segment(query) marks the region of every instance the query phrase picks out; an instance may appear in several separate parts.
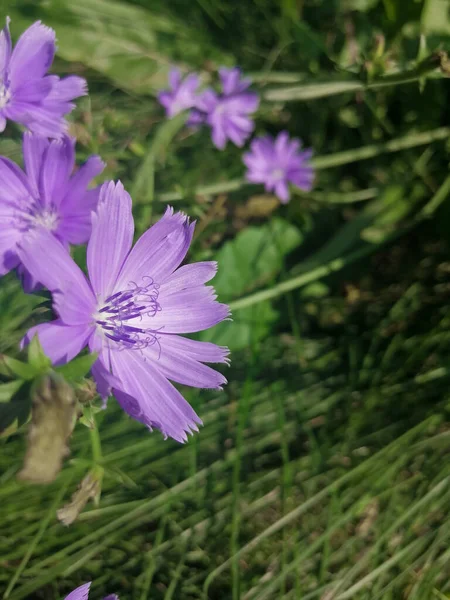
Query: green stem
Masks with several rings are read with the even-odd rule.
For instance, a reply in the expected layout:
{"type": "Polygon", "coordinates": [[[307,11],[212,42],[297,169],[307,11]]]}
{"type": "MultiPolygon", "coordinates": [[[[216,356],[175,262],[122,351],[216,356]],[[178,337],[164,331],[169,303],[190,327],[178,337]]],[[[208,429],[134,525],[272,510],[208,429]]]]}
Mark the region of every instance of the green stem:
{"type": "Polygon", "coordinates": [[[414,68],[408,71],[399,72],[395,72],[369,82],[354,80],[334,81],[328,82],[298,85],[267,90],[263,95],[264,100],[271,102],[280,102],[316,99],[342,93],[354,93],[359,91],[374,90],[395,85],[401,85],[416,82],[428,74],[440,67],[445,58],[441,53],[437,52],[432,54],[420,63],[414,68]]]}
{"type": "Polygon", "coordinates": [[[89,429],[90,435],[91,445],[92,451],[92,455],[94,463],[97,464],[101,463],[102,459],[101,441],[97,425],[94,420],[94,426],[89,429]]]}

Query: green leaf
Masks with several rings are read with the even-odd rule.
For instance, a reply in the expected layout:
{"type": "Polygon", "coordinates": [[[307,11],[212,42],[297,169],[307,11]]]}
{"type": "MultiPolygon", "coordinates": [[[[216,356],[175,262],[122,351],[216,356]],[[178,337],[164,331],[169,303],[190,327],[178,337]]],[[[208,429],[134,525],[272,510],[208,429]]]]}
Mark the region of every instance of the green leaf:
{"type": "MultiPolygon", "coordinates": [[[[283,264],[284,256],[302,243],[303,237],[298,228],[279,218],[275,218],[269,223],[259,227],[249,227],[239,233],[234,240],[226,243],[217,253],[218,273],[213,282],[220,301],[228,302],[247,293],[251,290],[273,280],[279,273],[283,264]]],[[[275,320],[277,315],[269,302],[259,305],[256,309],[242,310],[231,322],[225,321],[209,331],[203,332],[201,339],[228,346],[233,350],[244,348],[261,339],[268,333],[271,323],[275,320]]]]}
{"type": "Polygon", "coordinates": [[[31,380],[36,376],[36,372],[35,368],[31,365],[26,363],[10,357],[6,355],[2,355],[1,360],[3,364],[9,370],[10,374],[18,377],[25,380],[31,380]]]}
{"type": "Polygon", "coordinates": [[[423,9],[421,19],[421,28],[424,33],[428,34],[432,33],[435,34],[441,34],[450,35],[450,6],[448,0],[427,0],[423,9]]]}
{"type": "MultiPolygon", "coordinates": [[[[220,51],[211,48],[201,31],[188,25],[181,15],[178,20],[130,3],[111,0],[81,0],[74,2],[67,0],[55,0],[40,8],[39,17],[58,32],[58,54],[66,60],[85,64],[111,79],[120,88],[143,94],[154,94],[166,86],[168,73],[174,62],[180,60],[200,66],[204,62],[206,46],[209,52],[208,60],[217,60],[218,64],[230,63],[231,57],[220,51]]],[[[19,27],[24,28],[31,21],[10,12],[15,31],[20,31],[19,27]]]]}
{"type": "Polygon", "coordinates": [[[55,368],[55,371],[61,375],[67,380],[72,382],[81,380],[88,374],[98,355],[95,353],[89,353],[78,357],[66,364],[55,368]]]}
{"type": "Polygon", "coordinates": [[[40,343],[38,336],[35,334],[28,346],[28,361],[30,366],[35,370],[36,374],[42,374],[48,371],[52,364],[50,359],[46,355],[40,343]]]}
{"type": "Polygon", "coordinates": [[[0,403],[8,402],[11,398],[18,390],[23,384],[23,380],[17,380],[9,382],[0,384],[0,403]]]}

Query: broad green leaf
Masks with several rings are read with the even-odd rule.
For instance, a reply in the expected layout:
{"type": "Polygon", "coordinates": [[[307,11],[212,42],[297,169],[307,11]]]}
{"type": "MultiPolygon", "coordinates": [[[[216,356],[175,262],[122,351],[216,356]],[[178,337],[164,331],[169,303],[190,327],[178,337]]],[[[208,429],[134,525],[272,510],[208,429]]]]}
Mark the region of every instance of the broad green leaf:
{"type": "MultiPolygon", "coordinates": [[[[210,50],[210,44],[202,44],[202,32],[195,30],[182,20],[182,16],[177,20],[128,3],[111,0],[78,0],[74,2],[67,0],[52,0],[41,8],[39,15],[46,24],[56,29],[58,40],[58,54],[65,60],[82,63],[110,78],[118,87],[138,93],[154,94],[159,90],[167,86],[167,76],[173,62],[179,61],[201,65],[205,57],[205,45],[210,50]]],[[[230,63],[230,57],[216,49],[207,58],[216,61],[220,64],[230,63]]],[[[13,18],[14,31],[18,31],[18,17],[14,11],[13,18]]],[[[22,28],[32,21],[22,17],[20,24],[22,28]]]]}
{"type": "MultiPolygon", "coordinates": [[[[301,244],[303,237],[300,231],[294,226],[279,218],[275,218],[269,223],[259,227],[249,227],[239,233],[235,239],[225,244],[217,253],[218,273],[213,282],[220,301],[226,302],[243,295],[255,288],[268,283],[278,275],[282,267],[285,255],[301,244]]],[[[263,303],[254,309],[240,311],[233,322],[227,321],[202,334],[202,339],[229,346],[233,350],[244,348],[264,337],[268,332],[271,324],[277,316],[270,303],[263,303]]]]}
{"type": "Polygon", "coordinates": [[[448,0],[426,0],[422,13],[421,20],[421,25],[422,31],[426,34],[443,34],[450,35],[450,5],[448,0]]]}

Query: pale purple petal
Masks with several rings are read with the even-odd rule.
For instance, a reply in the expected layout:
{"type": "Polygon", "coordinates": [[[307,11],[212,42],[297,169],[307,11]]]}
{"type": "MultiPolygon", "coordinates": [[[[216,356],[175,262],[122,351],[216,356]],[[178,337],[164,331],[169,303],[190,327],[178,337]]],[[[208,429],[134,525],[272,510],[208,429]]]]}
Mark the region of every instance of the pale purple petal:
{"type": "Polygon", "coordinates": [[[60,320],[56,320],[48,323],[43,323],[31,328],[27,333],[22,341],[22,345],[28,345],[36,334],[45,353],[50,359],[54,366],[65,364],[78,355],[87,344],[89,338],[92,333],[92,328],[88,326],[79,326],[67,325],[60,320]]]}
{"type": "Polygon", "coordinates": [[[8,227],[3,223],[3,220],[0,216],[0,228],[1,232],[0,237],[0,276],[5,274],[18,265],[20,261],[17,255],[17,244],[22,237],[20,232],[16,228],[8,227]]]}
{"type": "Polygon", "coordinates": [[[157,282],[166,278],[178,267],[184,258],[191,242],[195,224],[190,224],[188,219],[182,212],[174,213],[169,206],[163,218],[154,225],[139,239],[127,258],[119,275],[115,288],[117,290],[126,289],[133,280],[139,285],[142,276],[150,277],[157,282]]]}
{"type": "Polygon", "coordinates": [[[91,582],[89,582],[77,588],[73,591],[67,596],[66,596],[65,600],[86,600],[88,599],[91,582]]]}
{"type": "Polygon", "coordinates": [[[22,82],[14,91],[13,101],[18,103],[22,102],[27,103],[39,103],[50,93],[52,86],[51,81],[47,78],[43,78],[41,79],[37,79],[22,82]]]}
{"type": "MultiPolygon", "coordinates": [[[[113,374],[120,378],[122,387],[118,395],[123,402],[120,392],[124,392],[136,401],[131,416],[145,423],[150,427],[158,427],[164,434],[180,442],[187,441],[187,434],[198,430],[197,424],[201,424],[201,421],[194,411],[181,395],[150,361],[145,361],[138,352],[125,350],[112,353],[111,357],[113,369],[113,374]]],[[[127,411],[128,406],[123,404],[123,408],[127,411]]]]}
{"type": "Polygon", "coordinates": [[[55,138],[59,138],[66,133],[68,129],[68,125],[63,116],[64,112],[60,111],[56,112],[50,108],[48,108],[43,105],[37,105],[21,102],[17,102],[5,106],[4,111],[5,116],[9,119],[20,123],[29,128],[32,132],[45,137],[55,138]]]}
{"type": "Polygon", "coordinates": [[[287,183],[284,181],[278,181],[275,185],[275,193],[281,201],[282,203],[286,203],[290,200],[290,195],[287,183]]]}
{"type": "Polygon", "coordinates": [[[181,81],[181,72],[179,68],[173,67],[169,72],[168,76],[169,84],[171,88],[171,89],[175,89],[180,85],[181,81]]]}
{"type": "Polygon", "coordinates": [[[161,310],[151,317],[142,316],[141,325],[150,328],[155,331],[165,333],[192,333],[208,329],[230,316],[228,305],[217,303],[214,288],[207,286],[198,286],[166,296],[160,292],[158,300],[161,310]]]}
{"type": "Polygon", "coordinates": [[[119,596],[115,594],[111,594],[111,595],[106,596],[108,597],[103,598],[103,600],[119,600],[119,596]]]}
{"type": "Polygon", "coordinates": [[[21,263],[17,268],[17,274],[21,282],[24,292],[28,294],[36,291],[42,287],[39,281],[38,282],[21,263]]]}
{"type": "MultiPolygon", "coordinates": [[[[91,155],[78,169],[71,178],[69,184],[67,192],[60,206],[61,213],[65,215],[74,215],[78,213],[83,204],[81,201],[91,180],[100,174],[105,167],[105,164],[98,155],[91,155]]],[[[89,212],[93,208],[89,205],[89,212]]]]}
{"type": "Polygon", "coordinates": [[[134,231],[134,225],[131,208],[131,199],[120,182],[116,184],[110,182],[102,185],[97,213],[92,215],[92,232],[87,251],[87,262],[90,279],[95,293],[105,298],[109,296],[113,289],[119,272],[131,248],[134,231]]]}
{"type": "Polygon", "coordinates": [[[71,244],[83,244],[88,242],[91,236],[92,224],[92,212],[96,211],[99,198],[100,187],[87,191],[79,197],[79,204],[78,211],[67,215],[60,206],[60,219],[55,234],[59,239],[64,240],[71,244]]]}
{"type": "Polygon", "coordinates": [[[79,325],[90,322],[95,305],[95,297],[84,275],[63,246],[52,234],[43,228],[37,228],[27,234],[20,243],[18,254],[25,267],[35,279],[39,281],[53,293],[54,306],[56,311],[63,321],[68,324],[79,325]]]}
{"type": "Polygon", "coordinates": [[[10,20],[7,16],[5,27],[1,30],[0,35],[0,76],[3,80],[5,77],[5,72],[8,68],[11,54],[12,47],[10,35],[9,30],[9,24],[10,20]]]}
{"type": "MultiPolygon", "coordinates": [[[[189,344],[183,343],[186,339],[175,335],[167,335],[163,334],[157,336],[157,341],[143,350],[143,356],[154,364],[164,376],[173,381],[193,387],[217,389],[222,389],[222,385],[226,384],[227,380],[222,374],[207,366],[192,356],[189,352],[189,344]]],[[[225,362],[225,355],[220,362],[225,362]]]]}
{"type": "Polygon", "coordinates": [[[20,37],[12,53],[10,63],[10,75],[11,85],[13,90],[24,81],[33,78],[40,78],[45,75],[52,63],[56,47],[55,44],[55,33],[53,29],[45,26],[38,20],[24,32],[20,37]]]}
{"type": "Polygon", "coordinates": [[[166,296],[194,286],[200,286],[214,278],[217,271],[217,262],[212,261],[208,262],[201,262],[185,265],[179,268],[166,279],[160,282],[160,293],[166,296]]]}
{"type": "Polygon", "coordinates": [[[81,77],[72,75],[61,79],[57,78],[47,99],[48,101],[70,102],[74,99],[87,94],[87,83],[85,79],[81,77]]]}
{"type": "Polygon", "coordinates": [[[23,150],[25,167],[28,179],[33,189],[33,191],[37,196],[39,193],[39,185],[40,173],[45,153],[49,146],[49,142],[46,138],[26,132],[23,138],[23,150]]]}
{"type": "Polygon", "coordinates": [[[25,207],[31,202],[32,196],[32,190],[24,173],[17,165],[7,158],[0,157],[0,179],[1,183],[0,190],[0,201],[11,203],[19,207],[25,207]]]}
{"type": "Polygon", "coordinates": [[[60,140],[53,140],[47,150],[43,162],[41,172],[40,185],[41,199],[44,205],[58,207],[65,194],[67,184],[75,163],[75,138],[64,137],[60,140]]]}

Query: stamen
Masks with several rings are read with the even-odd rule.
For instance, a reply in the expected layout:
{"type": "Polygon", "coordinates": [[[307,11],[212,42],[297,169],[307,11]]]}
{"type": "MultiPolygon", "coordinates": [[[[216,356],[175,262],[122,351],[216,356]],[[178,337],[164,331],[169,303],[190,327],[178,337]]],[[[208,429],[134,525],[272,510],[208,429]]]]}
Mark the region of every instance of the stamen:
{"type": "Polygon", "coordinates": [[[99,326],[104,333],[105,337],[117,344],[118,349],[136,349],[140,350],[159,342],[155,331],[150,328],[144,328],[125,324],[128,322],[137,319],[142,321],[143,317],[151,317],[161,310],[158,300],[159,292],[159,287],[150,276],[145,276],[141,279],[146,285],[139,286],[136,282],[130,282],[128,289],[120,291],[108,296],[96,314],[102,318],[95,318],[95,324],[99,326]]]}

